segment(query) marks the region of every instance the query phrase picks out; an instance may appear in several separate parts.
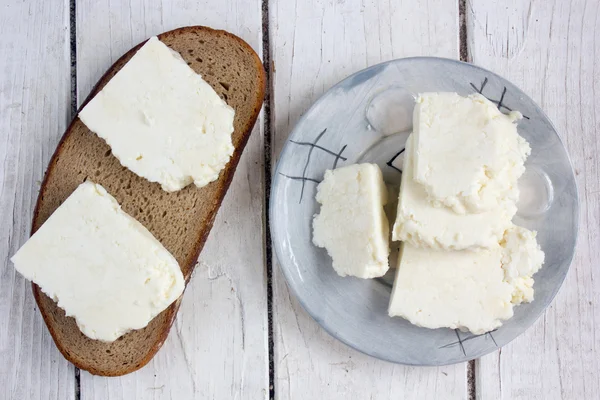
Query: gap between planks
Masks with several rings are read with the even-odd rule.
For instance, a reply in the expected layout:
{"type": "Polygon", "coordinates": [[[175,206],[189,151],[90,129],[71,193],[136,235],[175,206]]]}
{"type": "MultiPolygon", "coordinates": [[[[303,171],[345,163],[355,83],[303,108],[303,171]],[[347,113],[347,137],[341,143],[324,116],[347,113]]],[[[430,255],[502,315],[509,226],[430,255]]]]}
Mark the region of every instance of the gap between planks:
{"type": "MultiPolygon", "coordinates": [[[[459,32],[459,53],[460,61],[465,62],[470,62],[469,57],[467,37],[466,10],[468,0],[458,0],[459,32]]],[[[476,400],[476,360],[468,361],[466,370],[467,400],[476,400]]]]}
{"type": "MultiPolygon", "coordinates": [[[[77,116],[77,57],[76,34],[76,0],[70,0],[69,7],[69,28],[70,50],[70,92],[71,96],[70,121],[71,121],[77,116]]],[[[74,400],[80,400],[81,394],[81,372],[78,367],[74,366],[74,400]]]]}
{"type": "Polygon", "coordinates": [[[272,174],[271,161],[272,140],[271,131],[271,110],[272,88],[269,20],[269,0],[262,0],[262,47],[263,66],[265,70],[266,78],[266,87],[263,105],[264,165],[264,187],[265,191],[264,204],[264,235],[265,260],[267,279],[267,317],[268,339],[269,395],[269,400],[275,399],[275,374],[274,351],[273,310],[273,256],[271,242],[269,208],[271,192],[271,172],[272,174]]]}
{"type": "Polygon", "coordinates": [[[469,58],[467,40],[466,10],[467,0],[458,0],[459,30],[459,53],[460,61],[469,62],[469,58]]]}

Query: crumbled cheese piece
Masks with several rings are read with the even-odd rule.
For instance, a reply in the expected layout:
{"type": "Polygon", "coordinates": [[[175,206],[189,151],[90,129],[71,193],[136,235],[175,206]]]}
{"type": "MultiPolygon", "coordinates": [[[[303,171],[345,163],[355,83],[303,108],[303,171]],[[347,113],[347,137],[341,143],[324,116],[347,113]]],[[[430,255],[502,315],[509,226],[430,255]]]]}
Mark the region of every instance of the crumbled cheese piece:
{"type": "Polygon", "coordinates": [[[534,281],[532,277],[542,266],[544,262],[544,254],[537,242],[536,237],[536,233],[518,226],[513,226],[511,229],[507,230],[500,244],[503,250],[502,263],[505,277],[505,281],[509,282],[514,288],[513,293],[513,303],[516,304],[533,301],[533,285],[534,281]]]}

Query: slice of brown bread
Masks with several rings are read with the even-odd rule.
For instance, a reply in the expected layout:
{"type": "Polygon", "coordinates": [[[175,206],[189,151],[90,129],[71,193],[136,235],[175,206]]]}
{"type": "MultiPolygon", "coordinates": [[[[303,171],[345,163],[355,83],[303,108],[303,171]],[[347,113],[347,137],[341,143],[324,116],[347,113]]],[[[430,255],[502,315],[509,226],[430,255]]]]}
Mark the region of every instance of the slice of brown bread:
{"type": "MultiPolygon", "coordinates": [[[[50,162],[37,202],[33,221],[32,232],[36,231],[61,203],[86,179],[99,183],[122,205],[122,209],[140,222],[175,256],[188,283],[197,259],[212,226],[217,211],[229,186],[241,154],[247,142],[262,105],[265,89],[265,73],[260,59],[250,46],[238,37],[226,32],[198,26],[177,29],[159,35],[160,40],[179,53],[194,70],[199,73],[227,103],[235,109],[234,131],[232,137],[235,150],[231,159],[217,180],[202,188],[191,185],[181,191],[170,193],[163,191],[159,184],[150,182],[136,175],[121,165],[105,142],[93,133],[77,118],[69,126],[50,162]]],[[[180,304],[181,298],[152,320],[146,328],[130,332],[111,344],[90,339],[81,333],[75,322],[34,284],[33,293],[46,324],[60,352],[76,366],[97,375],[118,376],[137,370],[149,362],[165,341],[180,304]]],[[[92,98],[140,48],[140,44],[121,57],[100,80],[84,104],[92,98]]]]}

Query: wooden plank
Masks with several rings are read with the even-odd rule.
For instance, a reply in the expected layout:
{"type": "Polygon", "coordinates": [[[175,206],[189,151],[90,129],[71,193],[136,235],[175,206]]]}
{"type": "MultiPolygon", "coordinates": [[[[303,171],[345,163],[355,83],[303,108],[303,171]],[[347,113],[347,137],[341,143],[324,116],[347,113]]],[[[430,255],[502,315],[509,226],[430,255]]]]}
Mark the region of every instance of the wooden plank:
{"type": "MultiPolygon", "coordinates": [[[[209,398],[254,399],[265,398],[268,393],[266,290],[263,245],[263,160],[262,123],[259,119],[237,169],[233,182],[219,212],[210,236],[200,257],[200,264],[187,290],[175,324],[165,344],[149,365],[137,372],[120,378],[108,379],[81,372],[81,399],[140,399],[171,398],[176,399],[209,398]]],[[[166,2],[138,1],[120,2],[87,0],[77,2],[77,74],[79,103],[83,100],[97,80],[112,63],[126,51],[149,36],[181,26],[204,25],[227,30],[242,37],[260,54],[262,50],[261,5],[259,1],[209,1],[181,0],[166,2]]]]}
{"type": "Polygon", "coordinates": [[[29,236],[33,210],[44,171],[69,118],[70,102],[69,41],[69,2],[62,0],[50,0],[43,2],[10,1],[2,3],[0,16],[0,117],[0,199],[0,318],[0,399],[43,399],[50,398],[73,399],[75,395],[74,369],[58,352],[36,306],[30,283],[15,271],[9,259],[29,236]]]}
{"type": "MultiPolygon", "coordinates": [[[[338,81],[362,68],[394,58],[418,55],[433,55],[458,59],[458,7],[456,2],[430,0],[419,3],[408,1],[298,1],[274,0],[270,2],[270,45],[274,67],[271,72],[274,85],[272,108],[274,125],[272,158],[274,162],[292,128],[299,118],[322,93],[338,81]]],[[[436,368],[418,368],[396,365],[371,358],[351,349],[331,337],[317,325],[290,294],[276,260],[273,262],[273,287],[275,390],[277,399],[384,399],[391,398],[414,399],[466,399],[466,364],[436,368]]]]}
{"type": "Polygon", "coordinates": [[[600,390],[600,287],[600,247],[600,167],[598,131],[600,127],[597,108],[600,101],[600,71],[598,65],[600,50],[600,33],[598,26],[600,7],[598,2],[581,0],[540,2],[513,0],[499,3],[469,1],[467,5],[468,51],[473,62],[502,75],[523,89],[543,108],[555,125],[571,157],[579,189],[581,210],[579,239],[575,258],[565,282],[555,301],[540,320],[520,338],[496,353],[482,358],[476,365],[478,399],[596,399],[600,390]]]}

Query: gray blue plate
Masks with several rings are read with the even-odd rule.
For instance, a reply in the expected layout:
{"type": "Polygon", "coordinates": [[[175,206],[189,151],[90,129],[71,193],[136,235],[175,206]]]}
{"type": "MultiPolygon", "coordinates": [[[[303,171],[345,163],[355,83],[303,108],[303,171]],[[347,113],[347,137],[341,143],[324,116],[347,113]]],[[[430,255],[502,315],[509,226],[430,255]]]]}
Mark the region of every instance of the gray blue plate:
{"type": "Polygon", "coordinates": [[[290,289],[310,315],[330,334],[357,350],[381,359],[412,365],[441,365],[461,362],[485,355],[508,343],[531,326],[553,299],[562,284],[573,256],[578,226],[578,197],[573,171],[567,154],[554,128],[542,110],[516,86],[495,74],[473,65],[439,58],[407,58],[376,65],[352,75],[329,90],[306,112],[291,134],[280,156],[273,179],[270,212],[273,246],[290,289]],[[522,193],[514,223],[538,231],[538,242],[547,255],[545,265],[535,276],[535,301],[515,307],[515,315],[496,331],[478,336],[456,330],[419,328],[400,318],[390,318],[387,313],[393,272],[382,279],[370,280],[337,276],[326,251],[312,245],[312,216],[319,211],[314,199],[317,183],[321,181],[325,170],[358,162],[374,162],[380,165],[387,183],[399,186],[403,144],[411,129],[414,96],[420,92],[451,91],[464,95],[480,91],[503,111],[518,110],[525,116],[519,123],[519,132],[531,144],[532,152],[526,164],[527,170],[519,183],[522,193]]]}

